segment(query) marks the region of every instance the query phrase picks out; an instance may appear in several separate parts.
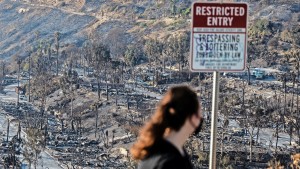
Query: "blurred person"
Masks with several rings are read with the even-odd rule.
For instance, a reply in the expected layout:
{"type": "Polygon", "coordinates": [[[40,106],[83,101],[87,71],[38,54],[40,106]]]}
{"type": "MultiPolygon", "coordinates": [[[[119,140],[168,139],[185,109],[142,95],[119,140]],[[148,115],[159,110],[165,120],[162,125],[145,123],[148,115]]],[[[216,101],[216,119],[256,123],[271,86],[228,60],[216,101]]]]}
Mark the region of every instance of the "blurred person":
{"type": "Polygon", "coordinates": [[[137,140],[131,148],[131,153],[134,159],[141,160],[138,167],[140,169],[191,169],[193,168],[188,155],[183,147],[184,144],[191,134],[196,134],[200,131],[203,119],[200,110],[200,105],[196,93],[192,91],[189,87],[183,86],[179,86],[170,88],[168,91],[160,102],[155,113],[147,123],[143,127],[137,140]]]}

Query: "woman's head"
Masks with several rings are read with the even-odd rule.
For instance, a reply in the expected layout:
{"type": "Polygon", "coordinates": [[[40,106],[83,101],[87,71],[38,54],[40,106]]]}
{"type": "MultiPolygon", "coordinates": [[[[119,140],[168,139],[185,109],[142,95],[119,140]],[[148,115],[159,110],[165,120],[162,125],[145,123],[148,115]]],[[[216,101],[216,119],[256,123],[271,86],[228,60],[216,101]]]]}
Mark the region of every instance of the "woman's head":
{"type": "MultiPolygon", "coordinates": [[[[143,128],[140,133],[140,136],[138,140],[134,145],[131,150],[133,157],[137,159],[143,159],[148,153],[148,149],[158,140],[162,138],[165,132],[166,128],[176,131],[180,130],[186,121],[186,120],[191,118],[193,116],[199,117],[199,104],[196,93],[192,91],[189,87],[185,86],[179,86],[170,88],[163,98],[159,104],[155,113],[147,124],[143,128]]],[[[192,125],[197,127],[194,123],[192,125]]]]}
{"type": "Polygon", "coordinates": [[[168,128],[178,131],[182,126],[187,118],[191,118],[190,117],[195,114],[198,115],[199,108],[199,104],[196,93],[186,86],[178,86],[170,89],[163,98],[160,103],[152,119],[154,121],[152,122],[162,123],[168,128]]]}

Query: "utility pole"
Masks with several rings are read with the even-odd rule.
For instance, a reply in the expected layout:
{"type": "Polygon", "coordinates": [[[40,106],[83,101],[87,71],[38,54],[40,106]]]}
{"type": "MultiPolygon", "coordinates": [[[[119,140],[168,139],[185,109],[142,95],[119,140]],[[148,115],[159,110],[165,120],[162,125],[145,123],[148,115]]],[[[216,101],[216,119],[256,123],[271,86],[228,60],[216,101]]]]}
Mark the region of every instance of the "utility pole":
{"type": "Polygon", "coordinates": [[[46,113],[46,124],[44,134],[44,148],[47,144],[47,140],[48,128],[48,117],[46,113]]]}
{"type": "Polygon", "coordinates": [[[28,83],[29,81],[28,86],[28,102],[31,102],[31,89],[30,91],[31,87],[31,51],[29,54],[29,79],[28,83]]]}
{"type": "Polygon", "coordinates": [[[18,67],[18,75],[17,90],[17,106],[19,106],[19,100],[20,86],[20,68],[21,60],[19,57],[17,61],[18,67]]]}
{"type": "Polygon", "coordinates": [[[58,76],[58,68],[59,64],[58,66],[59,62],[59,47],[60,33],[59,32],[55,32],[55,41],[56,45],[55,43],[56,52],[56,56],[57,54],[56,59],[56,76],[58,76]]]}
{"type": "Polygon", "coordinates": [[[7,138],[6,142],[8,142],[9,133],[9,129],[10,123],[9,119],[6,120],[8,120],[7,131],[7,138]]]}
{"type": "Polygon", "coordinates": [[[96,120],[95,133],[95,138],[96,140],[96,136],[98,128],[98,116],[99,118],[98,109],[98,104],[96,105],[95,106],[96,120]]]}
{"type": "Polygon", "coordinates": [[[17,133],[19,141],[21,138],[21,123],[19,119],[18,128],[18,133],[17,133]]]}
{"type": "Polygon", "coordinates": [[[0,61],[2,68],[2,76],[0,80],[0,84],[1,86],[0,87],[3,87],[4,86],[5,72],[5,61],[3,60],[0,61]]]}

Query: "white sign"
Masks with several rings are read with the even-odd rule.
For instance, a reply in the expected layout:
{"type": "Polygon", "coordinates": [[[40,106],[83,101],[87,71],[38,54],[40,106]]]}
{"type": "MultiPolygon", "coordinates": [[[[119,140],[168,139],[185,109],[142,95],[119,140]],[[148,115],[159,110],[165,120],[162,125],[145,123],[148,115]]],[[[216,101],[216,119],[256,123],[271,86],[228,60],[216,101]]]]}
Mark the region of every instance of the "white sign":
{"type": "Polygon", "coordinates": [[[202,71],[207,72],[214,71],[231,72],[244,71],[246,62],[247,48],[247,12],[248,6],[244,3],[205,3],[193,3],[193,21],[191,41],[191,54],[190,67],[192,71],[198,72],[202,71]]]}

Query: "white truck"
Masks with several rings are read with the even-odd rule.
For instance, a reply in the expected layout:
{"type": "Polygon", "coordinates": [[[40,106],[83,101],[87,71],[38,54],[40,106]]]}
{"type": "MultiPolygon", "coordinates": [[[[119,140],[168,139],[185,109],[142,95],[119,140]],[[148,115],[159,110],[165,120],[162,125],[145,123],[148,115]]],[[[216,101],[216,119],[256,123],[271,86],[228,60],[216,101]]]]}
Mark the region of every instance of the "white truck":
{"type": "Polygon", "coordinates": [[[256,79],[264,79],[265,75],[265,71],[258,68],[256,68],[252,71],[252,75],[254,75],[256,79]]]}

